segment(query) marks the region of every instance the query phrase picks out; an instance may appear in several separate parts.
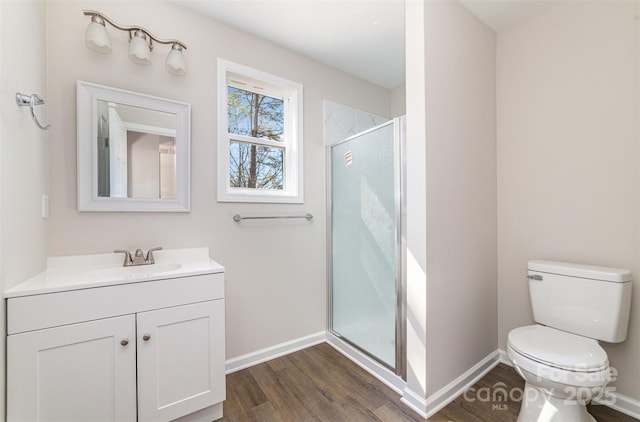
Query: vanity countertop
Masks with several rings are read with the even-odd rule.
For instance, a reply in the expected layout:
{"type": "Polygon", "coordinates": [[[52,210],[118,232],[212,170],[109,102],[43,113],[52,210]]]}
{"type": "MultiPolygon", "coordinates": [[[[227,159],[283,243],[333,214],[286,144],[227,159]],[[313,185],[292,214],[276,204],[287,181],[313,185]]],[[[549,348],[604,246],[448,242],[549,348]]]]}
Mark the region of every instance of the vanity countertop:
{"type": "Polygon", "coordinates": [[[154,252],[155,264],[123,267],[124,255],[115,253],[90,255],[51,257],[47,261],[47,269],[41,273],[5,291],[4,296],[8,298],[116,285],[207,274],[223,273],[225,268],[210,258],[208,248],[173,249],[154,252]]]}

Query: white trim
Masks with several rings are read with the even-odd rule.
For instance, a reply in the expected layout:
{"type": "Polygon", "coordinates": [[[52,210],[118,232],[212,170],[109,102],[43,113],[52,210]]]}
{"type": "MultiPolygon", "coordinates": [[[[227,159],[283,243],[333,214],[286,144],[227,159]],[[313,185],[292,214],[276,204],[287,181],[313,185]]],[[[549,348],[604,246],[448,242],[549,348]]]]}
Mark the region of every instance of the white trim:
{"type": "Polygon", "coordinates": [[[175,129],[136,123],[128,122],[123,122],[122,126],[124,127],[126,131],[140,132],[145,133],[152,134],[169,137],[176,137],[176,131],[175,129]]]}
{"type": "Polygon", "coordinates": [[[79,80],[76,82],[77,98],[77,210],[94,212],[105,211],[130,212],[190,212],[190,136],[191,108],[190,104],[140,93],[99,85],[79,80]],[[116,103],[174,114],[176,119],[176,199],[120,198],[107,198],[98,196],[97,155],[97,143],[93,140],[97,139],[97,114],[96,109],[98,100],[116,103]]]}
{"type": "Polygon", "coordinates": [[[265,146],[273,148],[277,148],[285,150],[291,146],[283,141],[274,141],[264,138],[255,138],[248,136],[233,134],[228,136],[228,141],[248,144],[252,144],[261,146],[265,146]]]}
{"type": "Polygon", "coordinates": [[[425,400],[418,394],[410,390],[406,389],[403,393],[402,401],[427,419],[432,416],[454,400],[482,378],[500,363],[499,356],[499,350],[495,350],[471,368],[447,385],[429,397],[425,400]]]}
{"type": "Polygon", "coordinates": [[[512,366],[512,364],[506,352],[507,351],[501,350],[503,349],[498,349],[500,356],[499,355],[500,361],[500,362],[505,364],[509,366],[512,366]]]}
{"type": "MultiPolygon", "coordinates": [[[[594,404],[603,405],[607,406],[619,412],[637,419],[640,420],[640,401],[619,393],[615,392],[616,401],[612,404],[608,403],[600,402],[594,400],[594,404]]],[[[505,364],[512,367],[513,366],[506,353],[503,349],[499,349],[500,357],[500,361],[505,364]]]]}
{"type": "MultiPolygon", "coordinates": [[[[303,85],[280,77],[220,58],[217,61],[217,196],[218,202],[289,203],[304,203],[303,157],[303,85]],[[286,137],[285,142],[277,147],[286,149],[283,166],[283,190],[267,190],[230,188],[229,161],[229,138],[227,118],[227,75],[230,73],[251,81],[258,81],[262,84],[288,93],[284,96],[285,104],[285,130],[292,136],[286,137]]],[[[265,143],[260,140],[259,144],[265,143]]]]}
{"type": "Polygon", "coordinates": [[[637,400],[619,393],[615,393],[616,400],[614,404],[602,403],[594,400],[594,404],[605,405],[619,412],[637,419],[640,420],[640,401],[637,400]]]}
{"type": "Polygon", "coordinates": [[[427,403],[424,397],[423,397],[407,387],[402,393],[401,401],[421,416],[426,419],[427,417],[427,403]]]}
{"type": "Polygon", "coordinates": [[[365,370],[370,374],[397,393],[402,394],[406,387],[406,383],[397,375],[365,354],[340,339],[331,333],[327,333],[326,338],[327,343],[346,357],[365,370]]]}
{"type": "Polygon", "coordinates": [[[285,342],[233,358],[226,360],[226,375],[258,364],[322,343],[326,341],[326,332],[322,331],[311,335],[285,342]]]}

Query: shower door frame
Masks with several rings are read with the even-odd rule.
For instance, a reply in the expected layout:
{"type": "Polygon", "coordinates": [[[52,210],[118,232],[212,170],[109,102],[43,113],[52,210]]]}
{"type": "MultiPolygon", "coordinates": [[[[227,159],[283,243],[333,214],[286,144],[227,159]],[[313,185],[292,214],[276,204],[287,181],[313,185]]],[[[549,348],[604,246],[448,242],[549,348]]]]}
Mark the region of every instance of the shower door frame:
{"type": "Polygon", "coordinates": [[[405,117],[401,116],[356,134],[345,139],[326,146],[327,225],[326,236],[327,264],[327,331],[341,340],[364,354],[406,381],[406,322],[407,318],[406,283],[406,190],[405,121],[405,117]],[[394,228],[396,269],[395,278],[396,305],[395,320],[395,368],[390,366],[369,352],[333,330],[333,234],[332,167],[332,147],[343,144],[389,125],[393,125],[394,202],[395,218],[394,228]]]}

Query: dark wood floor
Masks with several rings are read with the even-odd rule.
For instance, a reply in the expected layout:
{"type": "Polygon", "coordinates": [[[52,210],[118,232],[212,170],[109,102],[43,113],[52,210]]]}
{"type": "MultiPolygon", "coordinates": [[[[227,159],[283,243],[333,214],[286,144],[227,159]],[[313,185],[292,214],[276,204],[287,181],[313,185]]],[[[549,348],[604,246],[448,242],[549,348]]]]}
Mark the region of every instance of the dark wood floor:
{"type": "MultiPolygon", "coordinates": [[[[517,374],[513,368],[504,364],[499,364],[471,388],[466,394],[459,397],[429,419],[429,421],[436,422],[515,422],[520,410],[520,402],[511,400],[503,401],[501,395],[495,394],[496,388],[506,388],[509,396],[518,398],[518,392],[524,388],[524,380],[517,374]]],[[[635,418],[620,413],[608,407],[600,405],[588,405],[588,411],[595,417],[598,422],[638,422],[635,418]]]]}
{"type": "Polygon", "coordinates": [[[406,421],[410,422],[424,420],[401,402],[397,394],[328,345],[324,343],[227,375],[227,398],[224,404],[224,421],[304,422],[309,421],[347,422],[368,421],[406,421]]]}
{"type": "MultiPolygon", "coordinates": [[[[227,375],[227,398],[224,404],[223,422],[249,421],[280,422],[304,422],[308,421],[347,422],[370,421],[403,422],[426,421],[401,402],[397,394],[325,343],[227,375]]],[[[522,388],[524,382],[510,367],[500,364],[473,387],[474,394],[460,397],[428,420],[435,422],[515,422],[520,407],[518,402],[506,401],[493,402],[484,400],[479,390],[483,388],[495,389],[496,383],[503,382],[508,388],[522,388]]],[[[599,422],[636,422],[637,420],[614,411],[604,406],[590,406],[589,410],[599,422]]]]}

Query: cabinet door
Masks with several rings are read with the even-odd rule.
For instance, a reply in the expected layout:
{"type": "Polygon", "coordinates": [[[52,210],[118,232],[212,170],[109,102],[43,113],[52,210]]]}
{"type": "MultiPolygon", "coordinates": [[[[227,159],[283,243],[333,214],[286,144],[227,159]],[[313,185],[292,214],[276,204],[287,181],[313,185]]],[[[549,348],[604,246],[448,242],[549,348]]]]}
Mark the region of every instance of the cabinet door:
{"type": "Polygon", "coordinates": [[[137,315],[138,375],[138,418],[139,422],[150,421],[169,421],[221,402],[225,399],[225,381],[224,300],[216,300],[140,313],[137,315]]]}
{"type": "Polygon", "coordinates": [[[7,420],[12,421],[136,421],[136,390],[135,367],[136,361],[135,340],[135,316],[124,316],[23,333],[7,336],[7,420]]]}

